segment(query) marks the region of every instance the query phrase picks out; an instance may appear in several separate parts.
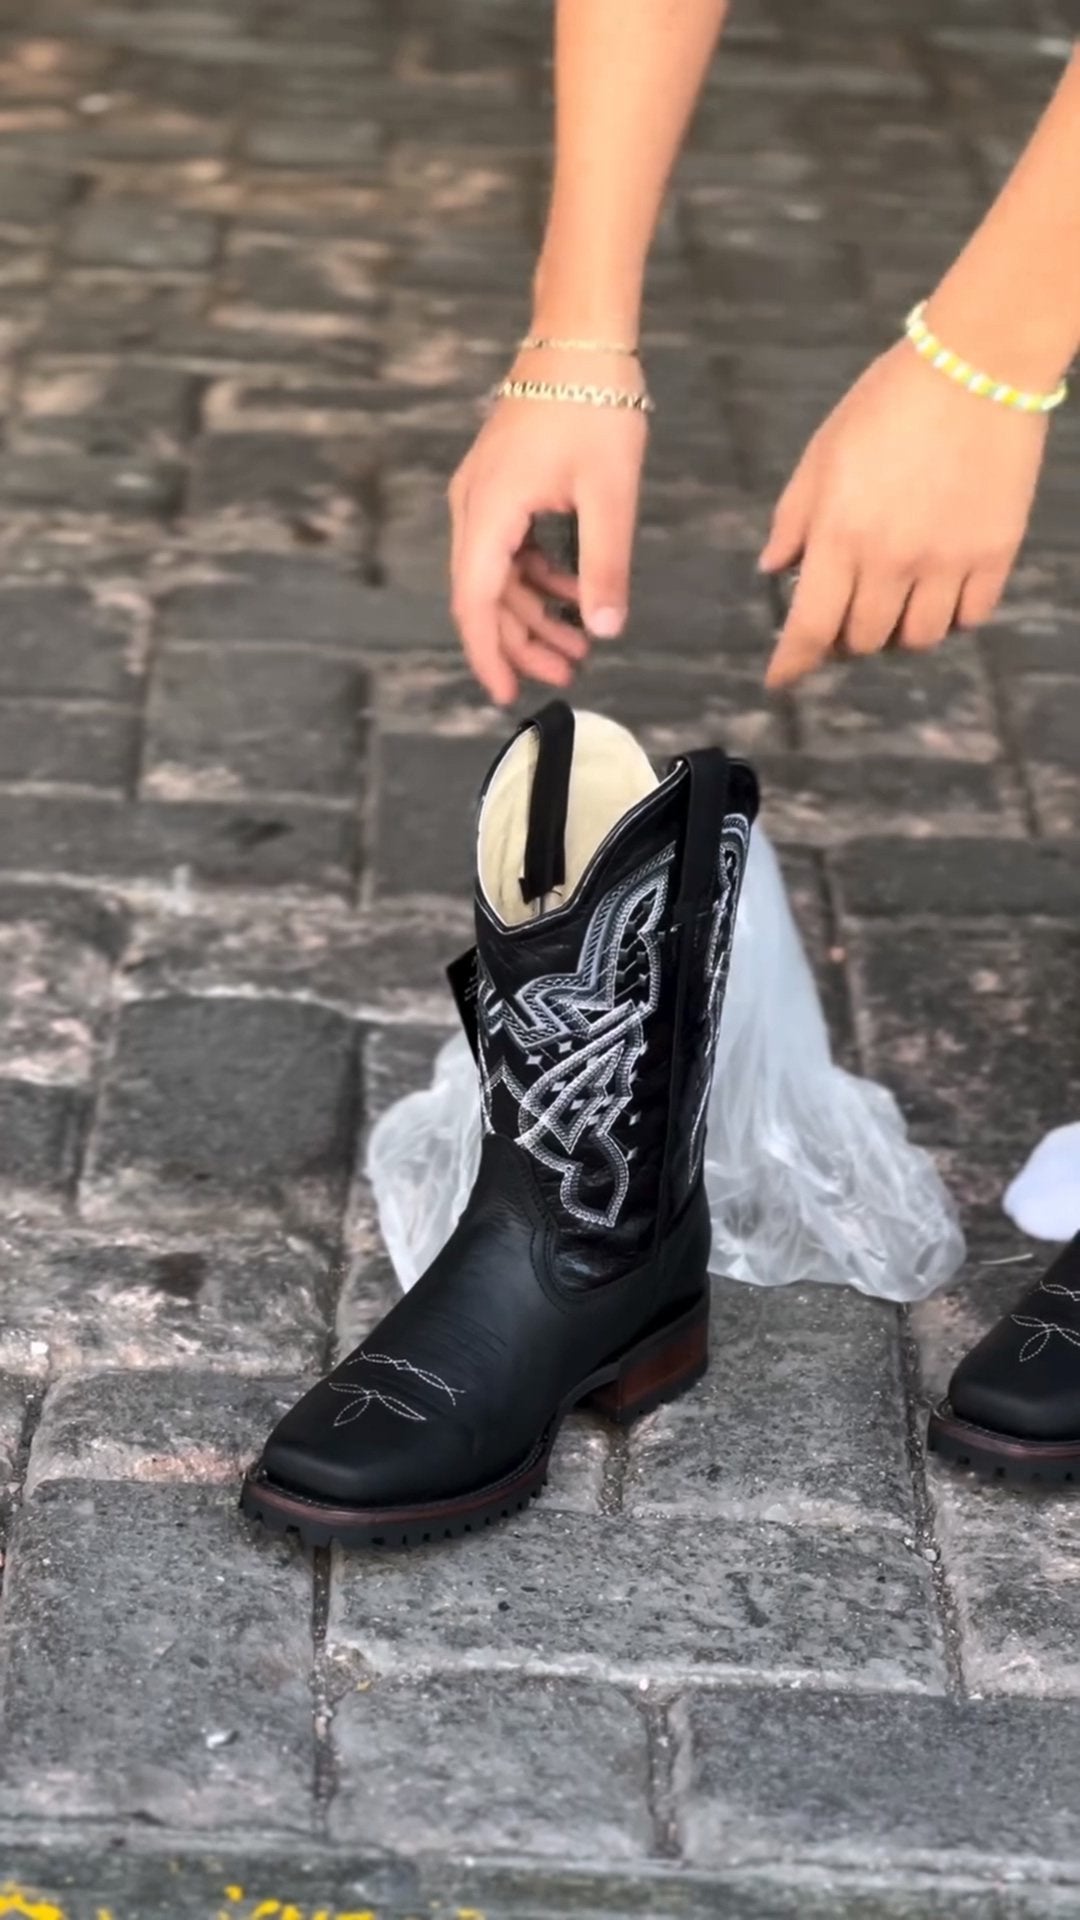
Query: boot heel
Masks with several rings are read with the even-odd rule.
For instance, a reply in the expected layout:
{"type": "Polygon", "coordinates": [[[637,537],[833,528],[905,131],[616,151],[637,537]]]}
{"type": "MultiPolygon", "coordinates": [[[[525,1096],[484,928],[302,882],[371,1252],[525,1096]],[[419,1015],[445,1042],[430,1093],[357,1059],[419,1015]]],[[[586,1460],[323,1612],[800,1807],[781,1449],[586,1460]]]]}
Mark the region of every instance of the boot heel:
{"type": "Polygon", "coordinates": [[[708,1296],[678,1322],[638,1345],[623,1358],[617,1378],[594,1391],[585,1403],[619,1425],[627,1425],[692,1388],[705,1374],[708,1364],[708,1296]]]}

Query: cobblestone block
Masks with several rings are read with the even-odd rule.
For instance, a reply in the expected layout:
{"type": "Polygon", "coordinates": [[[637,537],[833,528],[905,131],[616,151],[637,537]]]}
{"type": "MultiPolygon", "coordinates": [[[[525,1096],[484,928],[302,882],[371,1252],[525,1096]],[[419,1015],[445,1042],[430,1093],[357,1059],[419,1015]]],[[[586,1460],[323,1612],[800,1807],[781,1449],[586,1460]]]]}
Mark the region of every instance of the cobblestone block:
{"type": "Polygon", "coordinates": [[[465,900],[471,897],[473,857],[473,825],[477,795],[493,755],[490,742],[480,739],[397,734],[387,741],[381,767],[375,885],[382,896],[399,892],[449,894],[465,900]],[[439,794],[439,808],[431,807],[431,795],[439,794]]]}
{"type": "Polygon", "coordinates": [[[471,944],[474,935],[470,903],[388,907],[356,915],[337,902],[321,900],[317,917],[308,905],[274,901],[250,907],[217,895],[208,897],[202,913],[147,915],[139,920],[125,964],[126,975],[139,994],[179,993],[199,995],[259,992],[305,998],[332,1005],[369,1023],[418,1021],[451,1031],[458,1020],[445,976],[445,963],[471,944]]]}
{"type": "Polygon", "coordinates": [[[74,197],[75,183],[73,176],[62,171],[8,164],[0,167],[0,227],[25,229],[36,238],[43,227],[57,218],[74,197]]]}
{"type": "Polygon", "coordinates": [[[120,701],[134,699],[138,691],[138,652],[129,619],[120,610],[96,607],[86,594],[71,586],[0,586],[0,694],[7,696],[58,696],[120,701]]]}
{"type": "Polygon", "coordinates": [[[129,712],[102,704],[0,699],[0,783],[61,784],[123,790],[134,764],[136,744],[135,719],[129,712]]]}
{"type": "Polygon", "coordinates": [[[340,811],[248,797],[228,803],[122,803],[109,799],[0,794],[0,873],[48,872],[111,881],[148,881],[186,891],[192,884],[250,889],[286,887],[310,893],[352,895],[358,859],[356,827],[350,815],[340,811]]]}
{"type": "Polygon", "coordinates": [[[845,914],[857,918],[937,916],[953,919],[1054,917],[1073,922],[1080,916],[1080,839],[1026,842],[1021,840],[908,841],[884,839],[855,842],[829,855],[845,914]]]}
{"type": "MultiPolygon", "coordinates": [[[[442,473],[402,469],[382,479],[382,516],[379,528],[379,559],[389,582],[431,594],[446,594],[449,575],[450,526],[447,506],[445,473],[456,463],[451,461],[442,473]]],[[[460,454],[466,450],[463,437],[460,454]]]]}
{"type": "Polygon", "coordinates": [[[382,1245],[374,1219],[366,1182],[360,1197],[354,1199],[349,1235],[350,1255],[337,1300],[334,1352],[335,1362],[343,1358],[368,1335],[398,1301],[401,1289],[392,1265],[382,1245]]]}
{"type": "Polygon", "coordinates": [[[1012,702],[1012,676],[1033,673],[1063,676],[1080,674],[1080,615],[1048,605],[1040,612],[1037,600],[1030,612],[1018,607],[1014,614],[1010,609],[982,632],[981,645],[995,666],[1009,676],[1005,696],[1012,702]]]}
{"type": "Polygon", "coordinates": [[[363,679],[349,663],[295,647],[233,649],[175,644],[167,648],[157,666],[149,702],[142,782],[143,791],[165,800],[220,799],[253,792],[347,799],[359,794],[365,688],[363,679]]]}
{"type": "Polygon", "coordinates": [[[327,1232],[335,1225],[351,1165],[357,1121],[358,1080],[354,1029],[341,1016],[312,1006],[246,1000],[169,998],[128,1005],[121,1012],[83,1197],[97,1214],[156,1206],[167,1213],[203,1212],[227,1202],[327,1232]]]}
{"type": "Polygon", "coordinates": [[[224,1369],[230,1376],[283,1374],[318,1369],[325,1351],[330,1284],[325,1258],[294,1237],[246,1240],[235,1231],[157,1239],[145,1232],[112,1238],[69,1227],[65,1233],[4,1227],[0,1233],[0,1365],[30,1374],[86,1372],[91,1369],[175,1368],[224,1369]]]}
{"type": "Polygon", "coordinates": [[[369,1030],[364,1041],[365,1122],[370,1126],[398,1099],[431,1085],[436,1055],[449,1037],[449,1028],[426,1028],[394,1025],[369,1030]]]}
{"type": "Polygon", "coordinates": [[[0,1075],[0,1186],[22,1193],[50,1194],[58,1197],[71,1192],[80,1161],[89,1108],[87,1098],[81,1091],[62,1085],[52,1085],[0,1075]]]}
{"type": "Polygon", "coordinates": [[[189,1830],[252,1820],[300,1833],[311,1830],[310,1579],[301,1557],[278,1541],[253,1541],[236,1513],[234,1489],[104,1485],[74,1481],[43,1487],[24,1509],[10,1554],[5,1611],[0,1810],[10,1817],[137,1819],[189,1830]],[[249,1555],[245,1577],[237,1577],[238,1552],[249,1555]]]}
{"type": "Polygon", "coordinates": [[[748,1680],[756,1675],[793,1683],[936,1691],[943,1683],[926,1565],[897,1539],[684,1519],[676,1529],[667,1522],[536,1512],[526,1522],[513,1522],[455,1547],[425,1549],[404,1560],[390,1552],[337,1565],[331,1602],[329,1644],[359,1652],[379,1673],[400,1674],[468,1668],[668,1683],[691,1677],[748,1680]]]}
{"type": "Polygon", "coordinates": [[[22,1440],[29,1396],[28,1381],[15,1376],[0,1373],[0,1481],[11,1485],[22,1440]]]}
{"type": "Polygon", "coordinates": [[[798,1525],[911,1527],[914,1516],[905,1447],[896,1310],[832,1288],[780,1288],[770,1292],[722,1282],[714,1289],[711,1368],[702,1387],[639,1424],[631,1433],[624,1503],[631,1513],[783,1521],[798,1525]]]}
{"type": "Polygon", "coordinates": [[[225,303],[266,314],[346,315],[369,308],[378,295],[387,260],[386,246],[363,239],[342,240],[240,231],[230,237],[220,286],[225,303]]]}
{"type": "Polygon", "coordinates": [[[1010,712],[1027,765],[1028,781],[1041,831],[1052,834],[1080,833],[1080,678],[1025,673],[1010,684],[1010,712]]]}
{"type": "Polygon", "coordinates": [[[1075,1862],[1080,1846],[1073,1785],[1080,1786],[1080,1714],[1073,1707],[1056,1714],[1053,1783],[1047,1783],[1045,1712],[1034,1704],[860,1699],[827,1694],[739,1692],[694,1698],[688,1705],[682,1750],[680,1832],[688,1860],[703,1868],[732,1858],[858,1866],[881,1872],[891,1863],[919,1861],[930,1867],[944,1855],[954,1870],[984,1871],[990,1861],[1026,1875],[1026,1862],[1075,1862]],[[732,1753],[743,1755],[743,1765],[731,1766],[732,1753]]]}
{"type": "Polygon", "coordinates": [[[1080,1110],[1080,1042],[1070,1025],[1048,1018],[1048,1010],[1068,996],[1076,965],[1076,935],[1065,929],[1042,929],[1031,939],[1018,929],[868,927],[851,937],[857,1019],[869,1072],[893,1085],[909,1118],[925,1139],[959,1147],[996,1140],[1027,1144],[1080,1110]]]}
{"type": "Polygon", "coordinates": [[[0,1071],[46,1083],[84,1084],[91,1075],[95,1049],[109,1011],[114,937],[119,929],[105,913],[95,914],[92,902],[79,914],[77,902],[70,912],[62,895],[49,896],[29,887],[0,895],[0,1071]]]}
{"type": "Polygon", "coordinates": [[[157,271],[197,271],[212,266],[218,246],[218,224],[208,216],[164,207],[151,200],[101,199],[90,203],[76,220],[68,244],[68,257],[75,265],[133,267],[157,271]]]}
{"type": "Polygon", "coordinates": [[[190,483],[189,503],[192,513],[207,515],[230,509],[252,517],[267,511],[286,520],[337,529],[363,516],[362,499],[366,492],[371,465],[371,451],[364,443],[345,440],[320,443],[305,435],[240,433],[213,435],[202,442],[195,456],[190,483]]]}
{"type": "Polygon", "coordinates": [[[734,229],[722,209],[713,221],[707,217],[699,199],[691,214],[697,244],[702,248],[707,271],[717,291],[734,306],[781,305],[813,306],[846,299],[857,300],[861,291],[852,254],[839,239],[827,239],[812,229],[792,221],[771,223],[771,228],[749,225],[734,229]]]}
{"type": "Polygon", "coordinates": [[[23,1192],[59,1196],[70,1191],[79,1163],[88,1111],[86,1088],[109,1001],[110,961],[88,926],[53,924],[36,913],[32,889],[21,898],[0,899],[0,1182],[23,1192]]]}
{"type": "Polygon", "coordinates": [[[349,648],[397,651],[401,646],[429,648],[451,638],[444,590],[436,597],[370,587],[337,565],[307,557],[260,552],[227,553],[198,565],[196,579],[176,586],[164,599],[161,618],[164,637],[221,644],[240,642],[293,642],[349,648]]]}
{"type": "Polygon", "coordinates": [[[378,162],[385,139],[384,130],[379,121],[361,120],[351,123],[306,116],[289,119],[258,119],[248,130],[244,143],[247,158],[257,165],[324,168],[335,174],[370,171],[378,162]]]}
{"type": "MultiPolygon", "coordinates": [[[[664,590],[656,558],[643,564],[641,581],[633,590],[627,644],[631,659],[660,663],[669,652],[676,662],[692,659],[713,666],[721,655],[761,682],[771,641],[772,625],[763,597],[751,598],[751,589],[740,595],[746,564],[740,555],[721,556],[711,590],[679,592],[676,611],[670,586],[664,590]]],[[[760,693],[756,689],[750,701],[754,710],[760,707],[760,693]]],[[[677,563],[672,576],[678,577],[677,563]]]]}
{"type": "Polygon", "coordinates": [[[100,1372],[88,1377],[61,1380],[49,1389],[34,1436],[26,1477],[26,1497],[47,1481],[68,1480],[238,1484],[241,1473],[260,1449],[267,1434],[299,1396],[303,1383],[296,1380],[268,1380],[222,1373],[153,1371],[100,1372]]]}
{"type": "Polygon", "coordinates": [[[175,459],[196,421],[197,383],[183,371],[129,361],[114,369],[39,361],[21,384],[16,445],[25,449],[76,450],[97,457],[125,459],[143,453],[175,459]]]}
{"type": "Polygon", "coordinates": [[[915,660],[901,655],[840,666],[799,690],[798,705],[805,745],[815,754],[896,755],[911,759],[990,762],[1000,751],[988,690],[972,643],[951,642],[948,652],[915,660]]]}
{"type": "Polygon", "coordinates": [[[333,1734],[338,1761],[338,1788],[330,1813],[331,1833],[343,1843],[377,1832],[408,1857],[420,1850],[525,1855],[604,1864],[647,1859],[652,1842],[646,1734],[638,1709],[612,1689],[528,1681],[509,1688],[501,1677],[463,1676],[450,1681],[378,1682],[366,1692],[347,1694],[334,1715],[333,1734]]]}
{"type": "Polygon", "coordinates": [[[934,760],[931,772],[924,762],[883,756],[876,758],[818,758],[794,753],[784,757],[762,756],[766,825],[778,838],[798,844],[825,846],[870,834],[909,835],[922,841],[935,837],[955,838],[969,835],[1018,836],[1022,828],[1019,811],[1000,768],[953,760],[934,760]]]}
{"type": "MultiPolygon", "coordinates": [[[[1017,1526],[1015,1491],[1007,1488],[979,1487],[969,1475],[935,1466],[931,1478],[936,1525],[960,1628],[962,1664],[969,1689],[978,1697],[1006,1694],[1055,1698],[1080,1696],[1080,1570],[1075,1541],[1075,1501],[1068,1492],[1058,1498],[1045,1494],[1024,1501],[1022,1526],[1017,1526]]],[[[1018,1346],[1027,1335],[1017,1328],[1018,1346]]],[[[1019,1291],[1013,1272],[1013,1293],[1019,1291]]]]}
{"type": "Polygon", "coordinates": [[[161,517],[169,514],[179,505],[183,473],[176,461],[119,456],[74,455],[58,451],[10,452],[0,470],[0,500],[11,509],[128,517],[161,517]]]}
{"type": "Polygon", "coordinates": [[[42,352],[76,355],[162,349],[173,343],[190,345],[206,300],[205,286],[193,281],[156,280],[147,274],[96,273],[81,271],[64,275],[56,283],[36,340],[42,352]]]}
{"type": "Polygon", "coordinates": [[[543,1495],[547,1509],[581,1513],[599,1513],[603,1504],[611,1454],[611,1433],[607,1423],[585,1414],[574,1414],[569,1417],[562,1427],[551,1458],[548,1481],[543,1495]]]}

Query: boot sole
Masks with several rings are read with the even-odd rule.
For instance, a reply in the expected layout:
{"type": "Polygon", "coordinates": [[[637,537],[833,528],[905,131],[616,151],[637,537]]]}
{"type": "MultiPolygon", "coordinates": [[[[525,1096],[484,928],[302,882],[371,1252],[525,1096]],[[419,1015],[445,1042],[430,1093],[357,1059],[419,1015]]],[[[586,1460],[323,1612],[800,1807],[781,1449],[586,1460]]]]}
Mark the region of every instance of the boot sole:
{"type": "Polygon", "coordinates": [[[1026,1486],[1080,1484],[1080,1442],[1042,1442],[1013,1437],[984,1429],[956,1417],[947,1400],[931,1413],[928,1430],[928,1449],[954,1466],[968,1469],[980,1479],[1026,1486]]]}
{"type": "Polygon", "coordinates": [[[380,1509],[344,1507],[312,1499],[277,1485],[256,1466],[246,1474],[239,1501],[243,1512],[277,1534],[295,1532],[305,1546],[408,1548],[477,1533],[525,1508],[546,1484],[549,1458],[564,1416],[575,1407],[588,1405],[623,1427],[696,1386],[708,1368],[708,1293],[695,1307],[627,1351],[621,1358],[592,1374],[568,1396],[526,1460],[497,1482],[442,1501],[380,1509]]]}

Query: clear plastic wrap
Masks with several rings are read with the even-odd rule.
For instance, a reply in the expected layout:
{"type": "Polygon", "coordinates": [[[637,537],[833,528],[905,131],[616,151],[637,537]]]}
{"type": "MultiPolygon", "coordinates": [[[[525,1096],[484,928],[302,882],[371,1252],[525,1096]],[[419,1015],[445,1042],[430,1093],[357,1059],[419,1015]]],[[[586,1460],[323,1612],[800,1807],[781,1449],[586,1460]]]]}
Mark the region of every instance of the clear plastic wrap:
{"type": "MultiPolygon", "coordinates": [[[[737,925],[711,1100],[705,1174],[713,1221],[712,1271],[763,1287],[808,1281],[849,1285],[864,1293],[896,1301],[917,1301],[947,1283],[964,1259],[964,1241],[954,1208],[930,1155],[911,1143],[896,1102],[885,1089],[834,1066],[817,990],[795,925],[774,851],[759,827],[754,832],[737,925]]],[[[402,1286],[409,1287],[444,1244],[466,1201],[479,1162],[480,1116],[475,1066],[463,1035],[441,1049],[431,1088],[402,1099],[382,1117],[372,1134],[367,1162],[385,1242],[402,1286]]]]}

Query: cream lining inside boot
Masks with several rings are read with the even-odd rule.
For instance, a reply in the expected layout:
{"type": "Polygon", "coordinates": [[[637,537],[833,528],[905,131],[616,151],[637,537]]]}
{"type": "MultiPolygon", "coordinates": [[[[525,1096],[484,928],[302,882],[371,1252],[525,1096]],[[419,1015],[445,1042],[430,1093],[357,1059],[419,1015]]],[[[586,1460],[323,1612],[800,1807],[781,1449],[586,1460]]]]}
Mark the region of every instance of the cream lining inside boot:
{"type": "Polygon", "coordinates": [[[622,817],[660,785],[647,755],[627,729],[601,714],[575,711],[575,729],[565,841],[565,883],[542,900],[525,903],[521,891],[531,792],[540,739],[535,728],[529,728],[511,745],[492,779],[482,807],[478,831],[478,874],[484,897],[505,926],[516,926],[554,909],[571,897],[599,846],[622,817]]]}

